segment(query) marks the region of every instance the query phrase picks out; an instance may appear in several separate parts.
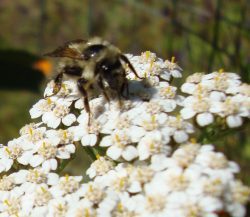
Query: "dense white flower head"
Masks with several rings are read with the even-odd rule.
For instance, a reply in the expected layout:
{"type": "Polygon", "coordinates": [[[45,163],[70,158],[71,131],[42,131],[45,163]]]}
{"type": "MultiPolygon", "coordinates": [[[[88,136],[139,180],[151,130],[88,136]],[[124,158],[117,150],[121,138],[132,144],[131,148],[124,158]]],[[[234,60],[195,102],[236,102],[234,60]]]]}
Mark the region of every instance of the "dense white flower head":
{"type": "Polygon", "coordinates": [[[119,215],[132,216],[196,216],[209,216],[219,217],[221,213],[227,213],[234,217],[244,217],[245,213],[244,205],[249,201],[250,192],[250,188],[243,185],[240,181],[235,178],[235,174],[239,172],[238,166],[234,162],[228,161],[222,153],[215,152],[212,145],[202,145],[195,143],[187,143],[182,145],[168,157],[164,155],[154,155],[150,162],[120,163],[115,167],[111,166],[107,166],[107,160],[101,157],[92,165],[92,169],[98,165],[106,165],[104,170],[93,175],[93,180],[85,184],[81,183],[83,177],[77,176],[64,176],[60,177],[55,173],[49,173],[41,168],[30,170],[24,170],[4,176],[0,180],[0,211],[3,216],[11,215],[26,216],[36,216],[39,212],[39,216],[115,216],[119,215]],[[182,159],[184,154],[189,159],[182,159]]]}
{"type": "Polygon", "coordinates": [[[60,160],[69,159],[75,152],[74,136],[72,128],[55,130],[51,129],[49,130],[45,127],[40,127],[34,124],[30,124],[23,127],[20,131],[21,136],[16,139],[9,141],[7,145],[0,147],[0,172],[7,171],[14,167],[18,164],[26,166],[29,165],[34,168],[42,165],[44,169],[48,170],[48,171],[57,169],[59,159],[60,160]]]}
{"type": "Polygon", "coordinates": [[[30,113],[32,118],[37,118],[41,116],[42,116],[42,120],[47,126],[53,128],[57,128],[62,122],[65,126],[69,126],[76,121],[76,118],[74,114],[70,113],[70,108],[69,108],[72,103],[72,102],[65,99],[58,99],[55,97],[48,97],[50,98],[40,100],[31,108],[30,113]]]}
{"type": "Polygon", "coordinates": [[[215,122],[216,117],[219,117],[225,120],[228,127],[231,128],[239,127],[243,124],[244,118],[250,118],[250,108],[249,103],[250,99],[249,94],[250,89],[248,84],[241,83],[240,76],[234,73],[224,72],[221,70],[218,72],[214,72],[209,74],[197,73],[191,75],[186,79],[186,83],[183,84],[181,88],[182,92],[190,94],[183,102],[183,109],[180,111],[183,118],[188,119],[195,117],[197,124],[202,127],[209,125],[215,122]]]}
{"type": "Polygon", "coordinates": [[[202,127],[215,124],[218,118],[230,128],[241,126],[246,118],[250,117],[250,100],[249,85],[242,83],[239,76],[235,73],[215,72],[208,74],[196,73],[188,77],[186,83],[180,88],[188,97],[180,96],[178,89],[171,83],[173,79],[182,77],[182,70],[173,59],[164,61],[152,53],[147,51],[138,56],[126,55],[142,80],[137,78],[124,63],[127,75],[129,95],[120,99],[111,93],[109,102],[99,91],[89,93],[90,114],[86,110],[82,95],[79,93],[75,79],[67,76],[63,79],[60,91],[54,95],[55,82],[51,81],[47,86],[44,93],[45,98],[38,101],[30,110],[31,119],[38,119],[38,122],[25,125],[20,131],[20,136],[10,141],[5,145],[0,145],[0,217],[140,217],[223,217],[229,215],[233,217],[244,217],[246,213],[245,205],[249,202],[250,189],[235,177],[239,171],[239,167],[235,162],[229,161],[223,153],[216,152],[212,144],[199,144],[189,137],[197,135],[196,128],[188,119],[194,118],[197,124],[202,127]],[[84,149],[93,160],[86,173],[91,180],[86,182],[82,176],[58,175],[77,152],[78,148],[84,149]]]}

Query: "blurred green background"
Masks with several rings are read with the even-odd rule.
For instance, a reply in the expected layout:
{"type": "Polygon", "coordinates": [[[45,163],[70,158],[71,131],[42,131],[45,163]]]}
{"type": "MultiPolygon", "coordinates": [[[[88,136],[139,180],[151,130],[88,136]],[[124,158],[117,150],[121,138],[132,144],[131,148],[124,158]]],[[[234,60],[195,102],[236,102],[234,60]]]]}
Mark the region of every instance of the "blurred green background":
{"type": "MultiPolygon", "coordinates": [[[[184,70],[184,78],[189,74],[199,71],[208,72],[222,68],[226,71],[233,71],[239,73],[245,82],[250,82],[250,0],[188,0],[184,1],[172,0],[110,0],[106,1],[98,0],[51,1],[45,0],[25,0],[21,1],[15,0],[0,0],[0,22],[1,26],[0,37],[0,51],[14,49],[28,52],[35,56],[39,56],[54,49],[66,41],[78,38],[88,38],[95,35],[100,36],[112,42],[126,52],[138,54],[146,50],[156,52],[158,56],[166,59],[175,56],[178,63],[184,70]]],[[[5,143],[10,139],[17,136],[19,128],[30,121],[28,111],[35,102],[42,97],[42,91],[46,82],[44,78],[40,83],[38,92],[21,88],[16,91],[13,82],[9,82],[8,87],[0,90],[0,143],[5,143]]],[[[227,153],[228,157],[240,163],[243,171],[241,175],[245,182],[250,184],[250,160],[250,150],[249,127],[248,123],[248,128],[226,139],[228,145],[217,147],[227,153]]],[[[6,73],[11,73],[12,79],[18,82],[18,76],[23,76],[22,67],[17,67],[10,72],[0,66],[1,80],[5,82],[6,73]]],[[[14,66],[18,58],[13,56],[9,59],[14,66]]],[[[32,83],[32,76],[26,76],[28,81],[32,83]]],[[[0,52],[0,60],[5,56],[0,52]]],[[[33,70],[30,62],[30,68],[24,70],[33,70]]]]}

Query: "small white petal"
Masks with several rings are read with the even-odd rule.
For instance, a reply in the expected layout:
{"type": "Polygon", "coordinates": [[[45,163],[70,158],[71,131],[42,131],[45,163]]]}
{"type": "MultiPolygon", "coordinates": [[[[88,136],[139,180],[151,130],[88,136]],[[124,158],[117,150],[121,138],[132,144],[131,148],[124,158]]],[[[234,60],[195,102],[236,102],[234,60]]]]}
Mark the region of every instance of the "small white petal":
{"type": "Polygon", "coordinates": [[[128,189],[130,193],[136,193],[141,192],[142,188],[141,189],[141,184],[137,181],[136,181],[132,182],[132,183],[129,189],[128,189]]]}
{"type": "Polygon", "coordinates": [[[140,161],[141,160],[146,160],[150,155],[149,151],[148,150],[146,146],[145,148],[145,146],[141,141],[137,147],[140,161]]]}
{"type": "Polygon", "coordinates": [[[160,76],[161,78],[167,81],[171,80],[170,79],[170,74],[166,72],[164,74],[163,72],[160,76]]]}
{"type": "Polygon", "coordinates": [[[42,156],[38,155],[33,155],[30,159],[29,163],[32,167],[36,167],[41,164],[44,160],[44,158],[42,156]]]}
{"type": "Polygon", "coordinates": [[[115,146],[112,146],[108,148],[107,152],[107,156],[108,156],[114,160],[116,160],[121,156],[122,150],[122,149],[115,146]]]}
{"type": "Polygon", "coordinates": [[[4,171],[5,169],[4,164],[3,166],[0,162],[0,173],[4,171]]]}
{"type": "Polygon", "coordinates": [[[204,127],[202,126],[206,126],[210,124],[214,121],[214,118],[212,114],[210,113],[202,113],[197,115],[196,120],[199,126],[204,127]]]}
{"type": "Polygon", "coordinates": [[[59,179],[59,175],[55,173],[49,173],[47,177],[48,177],[47,183],[49,184],[47,185],[56,185],[58,183],[59,179]]]}
{"type": "Polygon", "coordinates": [[[55,159],[51,159],[50,162],[51,168],[52,170],[56,170],[57,168],[57,160],[55,159]]]}
{"type": "Polygon", "coordinates": [[[21,170],[17,172],[14,177],[15,179],[15,183],[18,184],[24,183],[26,180],[26,176],[29,172],[26,170],[21,170]]]}
{"type": "Polygon", "coordinates": [[[57,117],[52,113],[54,112],[47,112],[49,113],[45,113],[42,117],[42,121],[48,125],[48,127],[54,128],[54,129],[58,127],[60,125],[61,119],[57,117]]]}
{"type": "Polygon", "coordinates": [[[227,123],[230,128],[234,128],[238,127],[242,125],[243,121],[241,117],[236,115],[231,115],[227,117],[226,120],[227,123]]]}
{"type": "Polygon", "coordinates": [[[69,114],[67,115],[62,119],[62,123],[66,126],[71,126],[73,122],[74,123],[76,120],[76,116],[73,114],[69,114]]]}
{"type": "Polygon", "coordinates": [[[182,76],[182,75],[179,70],[171,70],[171,73],[174,78],[181,78],[182,76]]]}
{"type": "Polygon", "coordinates": [[[59,149],[57,155],[55,156],[61,159],[69,159],[70,157],[70,153],[69,153],[64,149],[59,149]]]}
{"type": "Polygon", "coordinates": [[[96,144],[97,140],[97,136],[94,134],[90,134],[83,136],[81,140],[82,145],[85,146],[94,146],[96,144]]]}
{"type": "Polygon", "coordinates": [[[212,101],[224,101],[226,97],[227,96],[223,93],[218,91],[215,91],[211,92],[211,93],[209,97],[211,100],[212,101]]]}
{"type": "Polygon", "coordinates": [[[44,161],[42,165],[42,167],[45,172],[49,172],[51,170],[56,170],[57,168],[57,161],[54,159],[50,159],[45,161],[44,161]]]}
{"type": "Polygon", "coordinates": [[[187,107],[182,109],[181,109],[180,113],[183,119],[189,119],[193,117],[194,115],[195,117],[196,112],[192,109],[187,107]]]}
{"type": "Polygon", "coordinates": [[[176,142],[179,143],[180,143],[184,142],[188,140],[188,136],[186,132],[181,130],[179,131],[177,131],[175,132],[173,137],[176,142]]]}
{"type": "Polygon", "coordinates": [[[66,146],[65,149],[70,153],[75,153],[76,148],[74,144],[70,144],[66,146]]]}
{"type": "Polygon", "coordinates": [[[21,149],[28,150],[29,150],[33,148],[34,146],[34,144],[32,142],[26,141],[24,142],[23,142],[21,146],[23,148],[21,149]]]}
{"type": "Polygon", "coordinates": [[[136,126],[132,126],[129,130],[129,132],[130,138],[132,142],[136,142],[140,141],[141,138],[145,135],[146,131],[141,127],[136,126]]]}
{"type": "Polygon", "coordinates": [[[176,108],[176,104],[175,100],[162,100],[160,103],[160,104],[162,107],[165,113],[166,112],[171,112],[176,108]]]}
{"type": "Polygon", "coordinates": [[[32,156],[32,152],[31,151],[29,152],[25,152],[18,158],[17,159],[17,160],[20,164],[27,165],[29,164],[30,159],[32,156]]]}
{"type": "Polygon", "coordinates": [[[112,145],[112,141],[111,136],[105,136],[100,143],[100,146],[103,147],[108,147],[112,145]]]}
{"type": "Polygon", "coordinates": [[[181,87],[181,91],[185,93],[192,94],[193,94],[194,90],[196,89],[196,85],[192,83],[184,83],[181,87]]]}
{"type": "Polygon", "coordinates": [[[75,104],[75,108],[79,109],[83,109],[84,107],[83,101],[84,100],[80,99],[76,101],[75,104]]]}
{"type": "Polygon", "coordinates": [[[11,168],[13,164],[13,160],[8,158],[3,158],[5,159],[1,159],[1,163],[4,167],[4,170],[7,171],[11,168]]]}
{"type": "Polygon", "coordinates": [[[36,108],[34,107],[32,108],[31,108],[29,112],[31,116],[32,120],[33,119],[40,117],[42,114],[42,112],[36,108]]]}
{"type": "Polygon", "coordinates": [[[122,156],[126,161],[130,161],[136,158],[138,155],[137,149],[133,146],[127,146],[129,147],[125,147],[127,148],[123,151],[122,156]]]}

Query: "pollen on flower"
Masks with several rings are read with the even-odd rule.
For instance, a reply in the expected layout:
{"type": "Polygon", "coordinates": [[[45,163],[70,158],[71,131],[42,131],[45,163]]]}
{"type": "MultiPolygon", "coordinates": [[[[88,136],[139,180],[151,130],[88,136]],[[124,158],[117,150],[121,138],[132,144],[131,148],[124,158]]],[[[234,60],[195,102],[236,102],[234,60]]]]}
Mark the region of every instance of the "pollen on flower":
{"type": "Polygon", "coordinates": [[[227,76],[223,76],[226,74],[220,73],[214,78],[215,83],[214,84],[214,89],[221,91],[223,91],[229,87],[229,85],[226,79],[224,78],[227,76]]]}
{"type": "Polygon", "coordinates": [[[226,116],[233,114],[237,114],[239,112],[240,106],[240,105],[235,102],[232,101],[230,97],[228,97],[223,104],[223,111],[226,116]]]}
{"type": "Polygon", "coordinates": [[[117,217],[132,217],[139,216],[133,211],[128,210],[126,207],[125,208],[121,202],[120,201],[116,206],[114,210],[111,212],[112,216],[117,217]]]}
{"type": "Polygon", "coordinates": [[[56,117],[61,118],[65,117],[69,112],[70,110],[67,106],[63,105],[57,104],[53,110],[53,114],[54,113],[56,117]]]}
{"type": "Polygon", "coordinates": [[[55,104],[51,99],[52,98],[48,98],[45,100],[38,101],[40,102],[37,104],[38,109],[42,111],[43,112],[48,112],[52,110],[54,108],[55,104]]]}
{"type": "Polygon", "coordinates": [[[246,186],[243,185],[241,181],[236,181],[233,186],[232,192],[233,194],[233,199],[234,201],[242,204],[246,204],[250,199],[250,188],[246,186]]]}
{"type": "Polygon", "coordinates": [[[220,178],[216,178],[211,180],[209,179],[208,179],[204,181],[204,193],[215,197],[220,196],[223,190],[223,184],[221,179],[220,178]]]}
{"type": "Polygon", "coordinates": [[[209,156],[208,163],[209,167],[213,168],[214,169],[222,169],[227,167],[228,165],[228,161],[224,155],[223,154],[215,153],[211,152],[210,154],[209,152],[208,158],[209,156]]]}
{"type": "Polygon", "coordinates": [[[148,62],[148,61],[152,62],[153,61],[154,62],[156,58],[156,55],[153,53],[149,51],[144,51],[146,52],[142,52],[141,57],[143,62],[144,61],[148,62]]]}
{"type": "Polygon", "coordinates": [[[97,159],[97,160],[92,163],[91,168],[91,169],[95,170],[96,176],[103,175],[107,172],[111,170],[114,167],[113,162],[109,160],[104,157],[100,157],[98,154],[97,159]]]}
{"type": "Polygon", "coordinates": [[[204,215],[202,215],[202,211],[201,209],[197,203],[190,203],[186,202],[188,203],[184,206],[184,212],[186,217],[200,217],[204,215]]]}
{"type": "Polygon", "coordinates": [[[88,127],[88,133],[93,134],[99,134],[101,127],[101,126],[98,121],[95,120],[94,119],[88,127]]]}
{"type": "Polygon", "coordinates": [[[15,144],[14,144],[10,147],[5,147],[5,150],[7,154],[8,154],[11,159],[16,159],[22,155],[23,151],[22,147],[19,146],[21,145],[15,144]]]}
{"type": "Polygon", "coordinates": [[[58,132],[58,136],[61,140],[60,139],[60,144],[65,144],[69,143],[73,141],[74,136],[73,132],[68,131],[70,130],[64,130],[60,129],[56,132],[58,132]]]}
{"type": "Polygon", "coordinates": [[[117,192],[121,192],[125,190],[128,186],[129,183],[127,182],[129,181],[128,178],[129,177],[119,177],[113,181],[113,187],[117,192]]]}
{"type": "Polygon", "coordinates": [[[146,104],[146,112],[147,112],[151,114],[155,115],[159,113],[160,113],[161,109],[161,106],[156,102],[150,102],[146,104]]]}
{"type": "Polygon", "coordinates": [[[156,117],[157,116],[153,115],[149,118],[151,119],[144,119],[142,122],[142,126],[145,130],[150,131],[157,129],[159,126],[158,121],[157,123],[156,117]]]}
{"type": "Polygon", "coordinates": [[[35,195],[34,204],[37,206],[43,206],[47,204],[53,197],[51,193],[50,193],[46,187],[41,186],[41,187],[36,190],[35,195]]]}
{"type": "Polygon", "coordinates": [[[151,155],[155,154],[160,153],[163,145],[161,142],[162,141],[159,141],[151,140],[148,145],[149,146],[149,150],[151,155]]]}
{"type": "Polygon", "coordinates": [[[67,204],[57,203],[59,204],[54,204],[53,207],[53,212],[54,210],[53,215],[55,217],[62,217],[66,216],[66,214],[68,210],[68,206],[67,204]]]}
{"type": "Polygon", "coordinates": [[[130,121],[129,117],[128,116],[127,114],[126,116],[120,117],[117,121],[116,125],[117,129],[121,130],[127,128],[129,128],[131,124],[130,121]]]}
{"type": "Polygon", "coordinates": [[[29,134],[33,134],[33,132],[36,128],[36,124],[35,123],[32,123],[28,124],[21,128],[19,132],[20,132],[21,135],[29,134]]]}
{"type": "Polygon", "coordinates": [[[239,93],[240,93],[248,97],[250,97],[250,85],[245,83],[243,83],[239,88],[239,93]]]}
{"type": "Polygon", "coordinates": [[[167,69],[172,70],[176,69],[177,67],[178,69],[178,65],[173,61],[175,61],[175,57],[173,57],[172,56],[171,61],[167,60],[165,62],[167,69]]]}
{"type": "Polygon", "coordinates": [[[133,176],[134,178],[142,184],[144,184],[150,181],[152,178],[154,174],[154,172],[151,168],[147,167],[140,167],[136,169],[135,168],[134,174],[135,172],[135,176],[133,176]]]}
{"type": "Polygon", "coordinates": [[[6,209],[9,216],[17,216],[17,217],[19,216],[19,212],[21,209],[20,199],[18,198],[12,197],[12,198],[4,200],[4,203],[7,208],[8,209],[6,209]]]}
{"type": "Polygon", "coordinates": [[[160,90],[160,94],[163,98],[168,99],[174,99],[176,95],[176,88],[172,86],[168,86],[166,87],[162,87],[160,90]]]}
{"type": "Polygon", "coordinates": [[[74,217],[97,217],[96,211],[87,207],[78,207],[80,208],[76,209],[76,213],[75,213],[74,217]]]}
{"type": "Polygon", "coordinates": [[[38,150],[38,154],[42,156],[46,159],[50,159],[55,157],[57,152],[57,147],[56,147],[49,143],[44,141],[38,150]]]}
{"type": "Polygon", "coordinates": [[[155,214],[162,211],[165,208],[166,204],[166,197],[165,197],[161,195],[153,195],[155,196],[149,195],[151,196],[147,196],[146,201],[146,207],[149,212],[153,214],[155,213],[155,214]]]}
{"type": "Polygon", "coordinates": [[[187,77],[186,82],[191,83],[200,83],[202,79],[202,78],[204,75],[204,73],[200,73],[198,72],[196,73],[195,73],[187,77]]]}
{"type": "Polygon", "coordinates": [[[60,189],[64,191],[66,193],[64,194],[72,193],[79,189],[80,185],[80,183],[72,177],[69,177],[68,175],[64,175],[66,176],[60,180],[59,185],[60,189]]]}
{"type": "Polygon", "coordinates": [[[188,186],[190,182],[189,181],[185,175],[183,174],[174,174],[169,173],[169,177],[167,179],[167,184],[172,191],[180,191],[185,190],[188,186]]]}
{"type": "Polygon", "coordinates": [[[167,124],[169,127],[173,127],[177,129],[182,129],[184,125],[184,122],[180,115],[175,116],[177,117],[171,117],[171,118],[167,120],[167,124]]]}
{"type": "Polygon", "coordinates": [[[29,127],[27,128],[28,132],[28,133],[25,134],[26,137],[28,141],[30,141],[34,143],[35,143],[43,139],[44,137],[45,128],[37,128],[33,127],[29,127]]]}
{"type": "Polygon", "coordinates": [[[99,187],[90,183],[89,185],[88,183],[88,187],[87,190],[85,194],[85,197],[92,202],[92,203],[97,204],[104,198],[105,194],[99,187]]]}
{"type": "Polygon", "coordinates": [[[38,184],[45,183],[47,179],[47,177],[45,173],[38,169],[32,169],[34,170],[30,170],[26,177],[26,180],[29,182],[38,184]]]}
{"type": "Polygon", "coordinates": [[[121,132],[117,131],[119,132],[115,132],[112,137],[112,140],[113,144],[121,148],[125,147],[126,145],[130,143],[130,139],[128,135],[124,132],[120,131],[121,132]]]}
{"type": "Polygon", "coordinates": [[[9,176],[4,176],[0,178],[0,191],[9,191],[13,189],[15,187],[14,178],[9,176]]]}
{"type": "Polygon", "coordinates": [[[188,167],[194,160],[198,152],[200,147],[199,145],[194,143],[190,143],[190,144],[183,145],[182,148],[177,150],[173,153],[172,158],[176,160],[179,166],[183,167],[184,168],[188,167]]]}
{"type": "Polygon", "coordinates": [[[70,92],[70,88],[66,83],[62,83],[62,85],[61,89],[59,93],[63,96],[65,96],[69,95],[71,91],[70,92]]]}
{"type": "Polygon", "coordinates": [[[209,111],[210,106],[209,102],[205,99],[201,97],[198,97],[196,101],[193,104],[193,110],[198,113],[209,111]]]}

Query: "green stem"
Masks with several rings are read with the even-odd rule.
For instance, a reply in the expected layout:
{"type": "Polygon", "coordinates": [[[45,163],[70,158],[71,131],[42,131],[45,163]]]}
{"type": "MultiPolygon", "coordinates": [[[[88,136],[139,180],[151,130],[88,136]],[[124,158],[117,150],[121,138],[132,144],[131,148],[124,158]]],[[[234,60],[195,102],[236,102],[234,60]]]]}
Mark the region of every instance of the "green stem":
{"type": "Polygon", "coordinates": [[[88,155],[91,159],[93,161],[97,159],[96,156],[96,154],[93,147],[85,146],[83,146],[84,149],[88,155]]]}
{"type": "Polygon", "coordinates": [[[63,160],[61,162],[58,168],[57,169],[57,173],[61,173],[66,167],[69,163],[70,162],[75,158],[75,153],[71,158],[63,160]]]}
{"type": "Polygon", "coordinates": [[[222,129],[222,127],[213,125],[215,126],[210,126],[203,129],[201,134],[198,140],[201,143],[207,143],[217,141],[219,139],[223,139],[224,137],[234,133],[235,131],[235,129],[225,128],[227,129],[222,129]]]}

